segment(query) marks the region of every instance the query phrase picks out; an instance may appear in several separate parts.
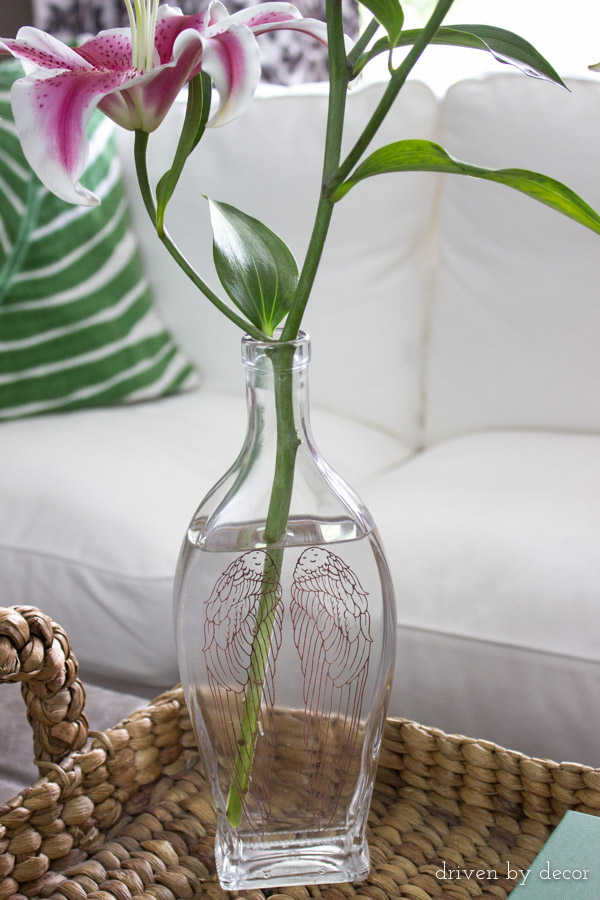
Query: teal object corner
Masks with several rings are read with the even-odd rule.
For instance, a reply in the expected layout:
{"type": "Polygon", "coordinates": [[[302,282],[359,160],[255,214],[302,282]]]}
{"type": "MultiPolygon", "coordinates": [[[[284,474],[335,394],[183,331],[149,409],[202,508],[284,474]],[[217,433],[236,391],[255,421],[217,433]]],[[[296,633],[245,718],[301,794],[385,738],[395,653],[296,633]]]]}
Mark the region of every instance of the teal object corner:
{"type": "Polygon", "coordinates": [[[600,897],[600,817],[573,811],[568,811],[536,857],[530,868],[523,873],[523,878],[510,894],[510,900],[593,900],[600,897]]]}

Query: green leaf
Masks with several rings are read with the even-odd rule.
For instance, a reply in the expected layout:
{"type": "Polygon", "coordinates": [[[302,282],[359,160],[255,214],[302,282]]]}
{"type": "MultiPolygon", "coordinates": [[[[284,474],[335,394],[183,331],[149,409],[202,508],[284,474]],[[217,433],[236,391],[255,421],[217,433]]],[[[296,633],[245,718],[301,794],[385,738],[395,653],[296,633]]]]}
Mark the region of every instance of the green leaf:
{"type": "Polygon", "coordinates": [[[253,324],[270,336],[289,310],[298,280],[298,268],[292,252],[279,237],[260,221],[249,216],[232,206],[209,199],[211,220],[214,238],[213,250],[216,269],[221,282],[231,299],[253,324]]]}
{"type": "MultiPolygon", "coordinates": [[[[558,74],[550,64],[528,41],[507,30],[487,25],[454,25],[449,27],[441,26],[432,39],[430,44],[447,45],[485,50],[491,53],[499,62],[515,66],[527,75],[550,81],[562,87],[566,87],[558,74]]],[[[371,58],[390,49],[386,39],[381,39],[358,60],[353,73],[357,75],[371,58]]],[[[412,45],[421,31],[417,29],[404,31],[395,42],[396,47],[412,45]]]]}
{"type": "Polygon", "coordinates": [[[200,73],[190,81],[188,91],[188,98],[185,118],[175,155],[172,167],[162,176],[157,185],[156,194],[157,201],[156,226],[158,232],[161,236],[164,231],[164,218],[167,206],[174,192],[188,157],[195,148],[204,133],[210,109],[211,95],[211,84],[210,77],[204,73],[200,73]]]}
{"type": "Polygon", "coordinates": [[[361,4],[371,11],[376,19],[386,30],[389,36],[389,40],[384,39],[385,49],[393,48],[402,30],[404,19],[404,14],[401,6],[399,0],[360,0],[361,4]]]}
{"type": "Polygon", "coordinates": [[[377,174],[406,171],[431,171],[469,176],[503,184],[513,188],[560,212],[595,232],[600,234],[600,216],[572,190],[560,182],[542,174],[522,169],[490,169],[476,166],[453,159],[440,145],[424,140],[404,140],[383,147],[373,153],[358,166],[353,175],[338,187],[330,198],[335,201],[341,199],[352,187],[362,180],[377,174]]]}

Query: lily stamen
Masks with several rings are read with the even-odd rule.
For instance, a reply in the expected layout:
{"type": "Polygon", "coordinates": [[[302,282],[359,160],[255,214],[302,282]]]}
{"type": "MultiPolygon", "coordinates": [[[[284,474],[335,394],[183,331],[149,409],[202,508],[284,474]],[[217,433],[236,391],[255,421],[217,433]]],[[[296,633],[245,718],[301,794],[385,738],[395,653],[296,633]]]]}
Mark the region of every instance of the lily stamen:
{"type": "Polygon", "coordinates": [[[150,69],[154,66],[155,40],[159,0],[150,0],[151,10],[149,26],[149,31],[147,49],[147,68],[150,69]]]}
{"type": "Polygon", "coordinates": [[[131,27],[132,65],[140,74],[150,71],[154,64],[154,50],[155,36],[158,12],[159,0],[132,0],[125,0],[126,7],[131,27]]]}

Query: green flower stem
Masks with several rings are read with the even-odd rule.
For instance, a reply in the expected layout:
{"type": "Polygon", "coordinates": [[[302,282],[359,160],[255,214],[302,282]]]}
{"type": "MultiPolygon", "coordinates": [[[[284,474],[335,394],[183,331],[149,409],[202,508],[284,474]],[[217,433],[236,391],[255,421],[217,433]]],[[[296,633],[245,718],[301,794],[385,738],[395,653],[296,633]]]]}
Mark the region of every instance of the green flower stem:
{"type": "Polygon", "coordinates": [[[317,214],[304,265],[301,271],[292,306],[285,322],[282,332],[281,340],[292,340],[297,336],[305,309],[307,304],[318,269],[334,206],[334,203],[325,197],[320,197],[317,214]]]}
{"type": "Polygon", "coordinates": [[[263,582],[256,622],[257,632],[254,640],[245,694],[244,713],[237,744],[237,752],[232,779],[227,801],[226,815],[229,822],[235,829],[240,825],[243,814],[243,799],[248,789],[258,729],[266,669],[270,650],[276,610],[269,611],[270,600],[266,598],[271,586],[273,566],[280,572],[283,559],[283,548],[271,549],[263,571],[263,582]]]}
{"type": "Polygon", "coordinates": [[[454,0],[439,0],[428,22],[420,32],[409,52],[402,62],[393,73],[390,81],[380,101],[368,123],[352,149],[335,174],[330,180],[325,182],[327,196],[331,196],[338,186],[347,178],[366,150],[386,116],[412,69],[442,23],[454,0]]]}
{"type": "MultiPolygon", "coordinates": [[[[259,329],[238,315],[226,305],[204,281],[177,247],[166,230],[161,233],[157,232],[159,238],[168,251],[182,270],[216,308],[247,334],[259,341],[267,341],[271,339],[259,329]]],[[[144,204],[154,226],[156,227],[156,206],[148,176],[146,155],[149,134],[138,129],[135,134],[134,156],[138,181],[144,204]]]]}
{"type": "Polygon", "coordinates": [[[279,544],[285,536],[291,500],[296,453],[300,442],[295,426],[293,388],[293,374],[292,365],[296,347],[292,346],[277,348],[271,355],[274,374],[274,385],[277,427],[277,438],[275,470],[264,535],[264,541],[268,546],[279,544]]]}
{"type": "Polygon", "coordinates": [[[356,64],[365,50],[369,42],[375,35],[379,28],[379,21],[374,17],[364,31],[359,37],[352,49],[348,55],[347,60],[349,66],[353,71],[355,68],[356,64]]]}
{"type": "MultiPolygon", "coordinates": [[[[327,185],[337,171],[340,162],[347,89],[351,74],[345,51],[341,0],[327,0],[326,6],[329,52],[329,76],[330,86],[322,184],[327,185]]],[[[282,330],[281,341],[294,340],[297,336],[318,268],[332,215],[334,205],[322,188],[311,237],[290,311],[282,330]]]]}
{"type": "Polygon", "coordinates": [[[243,811],[243,797],[247,791],[257,736],[262,697],[276,610],[270,610],[270,600],[272,563],[281,575],[283,559],[283,548],[287,527],[293,487],[296,454],[300,441],[295,426],[293,395],[293,372],[291,368],[294,354],[294,346],[281,346],[269,351],[273,367],[277,430],[277,440],[274,477],[263,539],[269,550],[270,559],[266,560],[257,616],[257,632],[252,648],[242,721],[232,781],[228,796],[226,814],[231,825],[236,828],[241,822],[243,811]]]}
{"type": "MultiPolygon", "coordinates": [[[[269,554],[280,573],[282,569],[283,548],[292,496],[296,454],[300,441],[295,428],[293,397],[293,374],[291,367],[295,348],[282,346],[271,351],[274,374],[277,433],[275,469],[263,540],[270,549],[269,554]]],[[[265,601],[267,578],[266,570],[257,617],[257,633],[251,655],[244,716],[241,727],[233,776],[227,803],[227,818],[234,828],[240,824],[243,812],[243,797],[247,790],[258,731],[257,712],[260,708],[267,660],[271,643],[274,615],[269,616],[265,601]]],[[[330,92],[323,171],[324,181],[338,168],[341,151],[346,92],[350,71],[345,53],[340,0],[327,0],[327,12],[330,77],[330,92]]],[[[319,202],[311,239],[292,305],[279,341],[286,342],[296,339],[304,311],[318,267],[330,222],[334,204],[322,194],[319,202]]]]}

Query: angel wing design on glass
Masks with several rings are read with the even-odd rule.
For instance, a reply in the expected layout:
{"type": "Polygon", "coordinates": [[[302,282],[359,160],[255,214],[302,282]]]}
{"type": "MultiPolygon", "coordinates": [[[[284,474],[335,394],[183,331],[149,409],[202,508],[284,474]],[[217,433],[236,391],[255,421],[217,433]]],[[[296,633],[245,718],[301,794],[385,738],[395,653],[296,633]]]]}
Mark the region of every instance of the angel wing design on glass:
{"type": "Polygon", "coordinates": [[[271,785],[275,751],[274,681],[276,660],[281,643],[283,612],[281,601],[282,593],[277,566],[269,555],[260,549],[245,553],[234,560],[219,578],[206,602],[206,615],[204,631],[204,650],[209,686],[214,705],[216,722],[221,746],[220,751],[225,769],[232,773],[233,782],[250,819],[258,816],[263,823],[269,817],[271,785]],[[251,750],[244,751],[244,739],[251,741],[251,750]]]}
{"type": "Polygon", "coordinates": [[[368,673],[371,638],[367,596],[354,573],[342,559],[326,549],[311,546],[301,554],[293,574],[291,612],[295,642],[300,658],[303,677],[304,719],[304,738],[309,766],[309,783],[311,815],[321,828],[330,824],[334,816],[351,764],[359,730],[362,701],[368,673]]]}

